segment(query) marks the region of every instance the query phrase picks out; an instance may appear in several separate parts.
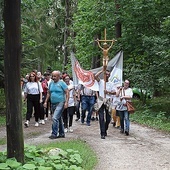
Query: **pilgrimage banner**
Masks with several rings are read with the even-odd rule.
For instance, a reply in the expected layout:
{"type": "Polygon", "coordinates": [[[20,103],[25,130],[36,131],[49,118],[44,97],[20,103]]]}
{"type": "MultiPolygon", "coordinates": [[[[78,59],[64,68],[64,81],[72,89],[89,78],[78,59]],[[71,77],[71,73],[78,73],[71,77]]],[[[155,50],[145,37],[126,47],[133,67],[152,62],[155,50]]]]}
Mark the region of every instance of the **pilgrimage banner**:
{"type": "MultiPolygon", "coordinates": [[[[99,67],[88,71],[81,68],[81,67],[77,59],[75,58],[74,53],[71,53],[71,58],[72,70],[73,82],[74,86],[77,86],[78,84],[82,84],[86,87],[96,91],[100,90],[99,89],[98,82],[95,80],[94,75],[95,74],[99,71],[103,69],[103,67],[99,67]]],[[[122,85],[122,81],[123,65],[123,52],[121,51],[117,53],[115,57],[110,60],[107,67],[111,72],[110,76],[109,81],[113,82],[116,86],[118,84],[122,85]]]]}
{"type": "Polygon", "coordinates": [[[82,69],[78,61],[75,57],[73,53],[71,53],[71,58],[72,68],[73,82],[74,86],[78,86],[76,85],[81,84],[88,88],[92,90],[97,91],[99,90],[98,82],[95,80],[93,72],[82,69]]]}

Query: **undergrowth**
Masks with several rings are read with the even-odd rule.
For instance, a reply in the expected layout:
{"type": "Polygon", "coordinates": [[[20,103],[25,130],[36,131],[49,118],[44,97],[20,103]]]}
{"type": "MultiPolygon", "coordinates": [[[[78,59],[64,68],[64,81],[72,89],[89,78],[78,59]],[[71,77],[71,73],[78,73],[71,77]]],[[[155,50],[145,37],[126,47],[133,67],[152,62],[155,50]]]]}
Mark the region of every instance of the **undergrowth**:
{"type": "Polygon", "coordinates": [[[141,105],[140,101],[134,101],[135,106],[136,108],[136,112],[130,116],[132,121],[134,121],[140,124],[146,125],[153,128],[161,130],[166,132],[170,132],[170,102],[166,97],[164,98],[155,98],[147,101],[146,105],[144,106],[141,105]]]}
{"type": "MultiPolygon", "coordinates": [[[[66,147],[65,149],[57,148],[56,149],[56,145],[57,145],[58,148],[58,144],[53,144],[47,145],[43,145],[43,147],[30,146],[26,145],[24,150],[25,162],[23,165],[14,158],[8,158],[7,160],[7,153],[5,152],[0,152],[0,169],[17,170],[79,170],[92,169],[94,168],[94,164],[87,167],[84,162],[85,155],[74,149],[70,149],[66,147]]],[[[86,159],[92,159],[96,164],[96,158],[90,157],[86,159]]],[[[79,141],[79,145],[83,146],[84,144],[83,143],[79,141]]],[[[70,147],[70,145],[66,144],[68,142],[62,142],[64,143],[70,147]]],[[[89,147],[85,146],[88,151],[89,151],[89,147]]],[[[90,155],[88,154],[85,156],[87,157],[90,155]]]]}

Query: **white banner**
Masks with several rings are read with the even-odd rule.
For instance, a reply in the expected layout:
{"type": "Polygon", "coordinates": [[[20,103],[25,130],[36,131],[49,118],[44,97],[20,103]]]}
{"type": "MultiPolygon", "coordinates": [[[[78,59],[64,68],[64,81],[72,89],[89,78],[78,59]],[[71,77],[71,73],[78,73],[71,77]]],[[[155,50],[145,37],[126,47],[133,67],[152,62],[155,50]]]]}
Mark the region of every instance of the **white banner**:
{"type": "MultiPolygon", "coordinates": [[[[95,74],[103,68],[104,67],[101,67],[87,71],[82,69],[77,59],[75,58],[74,53],[71,53],[71,58],[72,70],[73,82],[74,86],[77,86],[78,84],[82,84],[86,87],[96,91],[100,90],[99,89],[98,82],[95,80],[94,75],[95,74]]],[[[122,81],[123,63],[123,52],[121,51],[117,53],[115,57],[111,59],[108,63],[108,67],[107,67],[111,72],[110,76],[109,81],[113,82],[116,86],[118,84],[122,85],[122,81]]]]}
{"type": "Polygon", "coordinates": [[[118,57],[116,62],[111,72],[109,79],[109,81],[113,82],[115,85],[119,85],[122,86],[123,69],[123,52],[119,52],[115,57],[117,56],[118,57]]]}

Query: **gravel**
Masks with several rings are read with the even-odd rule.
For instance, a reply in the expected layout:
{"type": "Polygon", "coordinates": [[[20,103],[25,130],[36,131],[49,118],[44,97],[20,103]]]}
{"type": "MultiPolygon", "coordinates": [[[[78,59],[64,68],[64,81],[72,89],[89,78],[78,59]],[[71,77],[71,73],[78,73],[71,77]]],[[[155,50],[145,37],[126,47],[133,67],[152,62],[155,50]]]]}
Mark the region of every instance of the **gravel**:
{"type": "MultiPolygon", "coordinates": [[[[92,121],[90,126],[86,126],[86,124],[81,124],[79,120],[78,122],[74,121],[73,124],[73,133],[66,133],[66,138],[54,139],[62,141],[73,139],[79,139],[83,140],[88,143],[91,147],[96,153],[98,158],[98,163],[95,170],[170,170],[170,135],[147,127],[132,123],[131,124],[130,136],[126,136],[120,133],[118,129],[113,127],[111,123],[108,131],[108,135],[105,140],[100,138],[99,123],[98,121],[92,121]]],[[[23,128],[24,132],[24,142],[28,144],[33,144],[35,145],[55,141],[49,139],[50,134],[51,130],[51,120],[47,120],[45,125],[41,125],[38,127],[34,127],[34,122],[32,119],[29,128],[23,128]]],[[[6,130],[3,126],[0,129],[0,134],[1,138],[6,138],[6,130]]],[[[3,151],[6,146],[1,144],[0,151],[3,151]]]]}

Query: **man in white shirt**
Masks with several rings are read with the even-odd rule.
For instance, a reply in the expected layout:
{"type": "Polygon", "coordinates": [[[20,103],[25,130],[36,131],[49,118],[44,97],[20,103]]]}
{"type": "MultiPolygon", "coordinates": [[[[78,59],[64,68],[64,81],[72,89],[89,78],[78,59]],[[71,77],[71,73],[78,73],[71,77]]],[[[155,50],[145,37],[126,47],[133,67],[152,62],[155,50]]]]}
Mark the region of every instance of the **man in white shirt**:
{"type": "Polygon", "coordinates": [[[101,139],[105,139],[105,136],[107,136],[107,131],[109,126],[110,120],[111,122],[111,117],[109,113],[109,109],[105,101],[106,100],[111,100],[111,96],[115,94],[116,94],[114,85],[113,84],[113,83],[108,81],[108,80],[110,76],[110,71],[108,70],[106,70],[106,91],[104,87],[105,87],[104,82],[105,84],[104,80],[99,78],[99,75],[104,71],[102,70],[100,71],[95,75],[95,79],[98,81],[99,85],[99,99],[101,100],[100,104],[101,102],[101,107],[100,107],[98,112],[99,114],[99,119],[100,129],[101,139]]]}

